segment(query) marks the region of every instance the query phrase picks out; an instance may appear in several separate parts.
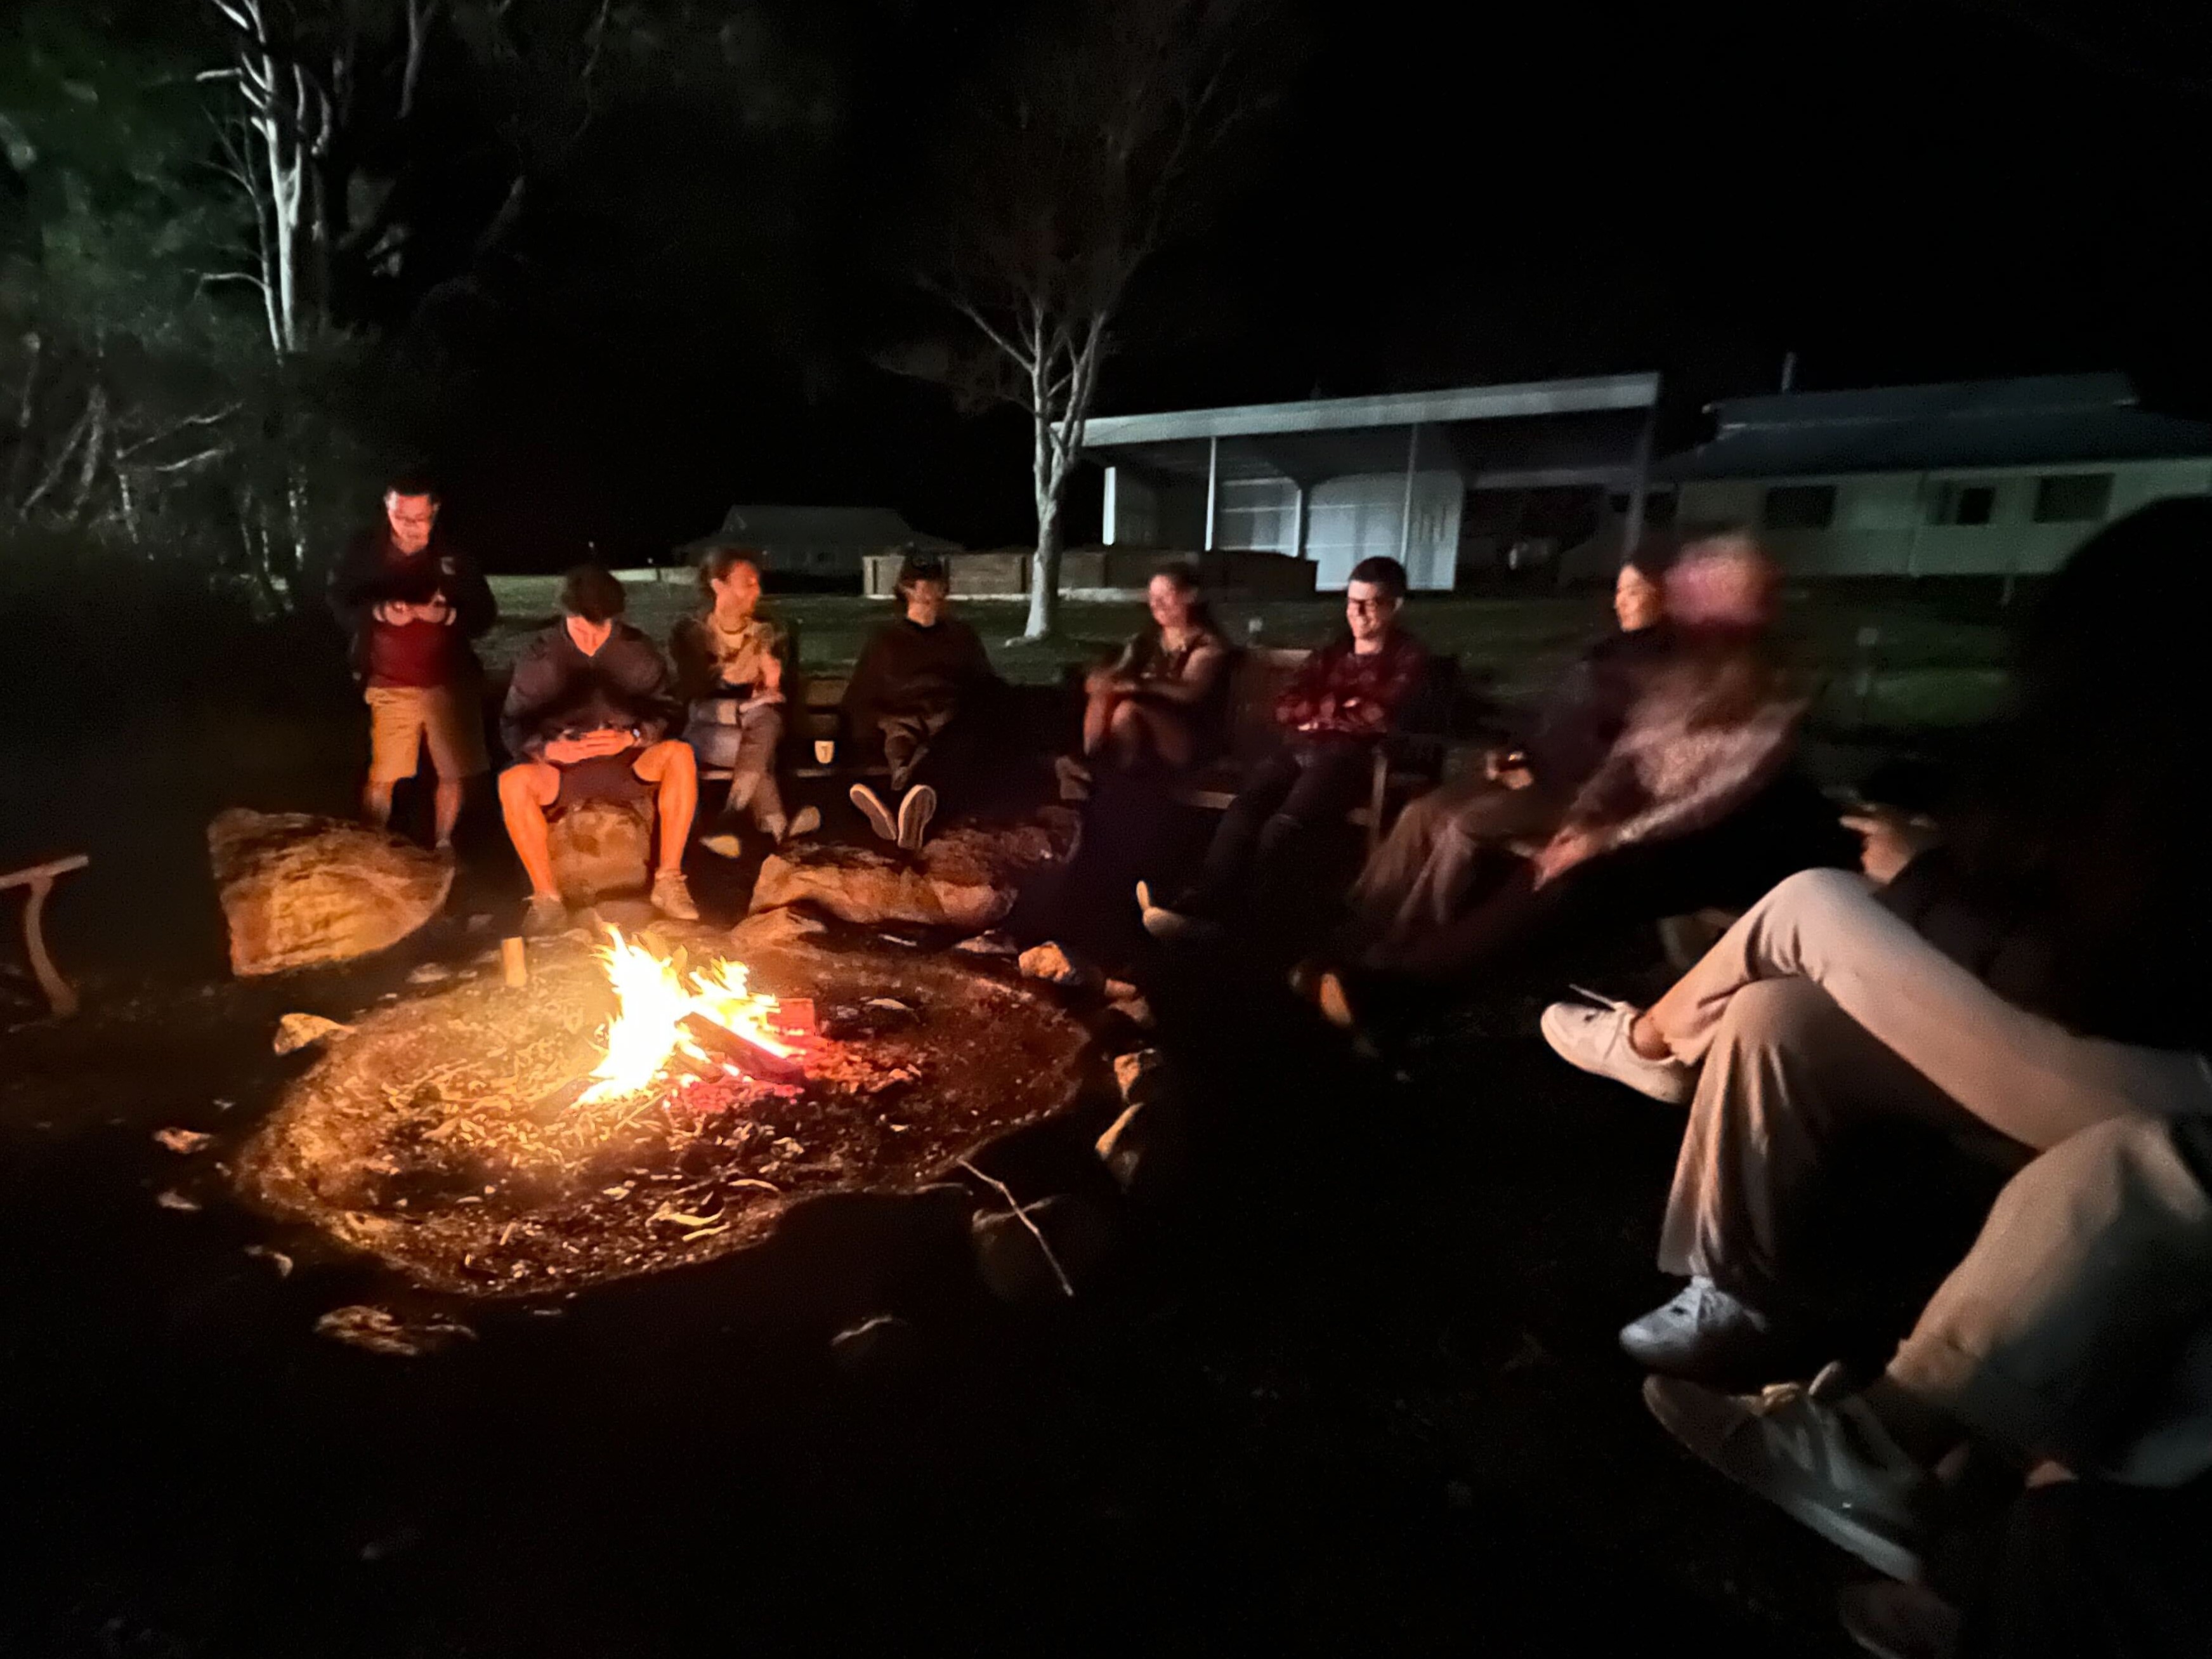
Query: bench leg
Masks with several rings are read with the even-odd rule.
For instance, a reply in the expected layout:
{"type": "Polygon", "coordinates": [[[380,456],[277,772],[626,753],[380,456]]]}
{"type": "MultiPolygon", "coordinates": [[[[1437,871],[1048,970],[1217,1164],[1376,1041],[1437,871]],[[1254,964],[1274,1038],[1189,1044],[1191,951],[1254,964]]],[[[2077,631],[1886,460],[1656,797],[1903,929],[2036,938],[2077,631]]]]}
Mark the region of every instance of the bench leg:
{"type": "Polygon", "coordinates": [[[58,970],[46,949],[42,927],[44,906],[54,884],[50,875],[35,880],[31,884],[23,915],[23,926],[27,951],[32,969],[56,1018],[68,1018],[78,1012],[79,1000],[75,992],[58,970]]]}

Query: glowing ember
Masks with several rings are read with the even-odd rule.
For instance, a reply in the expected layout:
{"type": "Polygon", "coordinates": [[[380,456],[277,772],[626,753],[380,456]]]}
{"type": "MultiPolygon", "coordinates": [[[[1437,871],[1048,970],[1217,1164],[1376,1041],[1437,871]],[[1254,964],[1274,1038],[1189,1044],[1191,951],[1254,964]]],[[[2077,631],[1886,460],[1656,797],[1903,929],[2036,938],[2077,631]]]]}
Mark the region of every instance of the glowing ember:
{"type": "Polygon", "coordinates": [[[588,1104],[642,1092],[659,1081],[665,1068],[679,1054],[721,1066],[681,1029],[681,1021],[696,1013],[776,1056],[794,1060],[801,1053],[775,1023],[779,1006],[775,996],[750,990],[746,969],[740,963],[721,961],[694,972],[609,928],[611,942],[598,951],[617,999],[617,1012],[605,1033],[605,1057],[591,1075],[592,1085],[577,1102],[588,1104]]]}

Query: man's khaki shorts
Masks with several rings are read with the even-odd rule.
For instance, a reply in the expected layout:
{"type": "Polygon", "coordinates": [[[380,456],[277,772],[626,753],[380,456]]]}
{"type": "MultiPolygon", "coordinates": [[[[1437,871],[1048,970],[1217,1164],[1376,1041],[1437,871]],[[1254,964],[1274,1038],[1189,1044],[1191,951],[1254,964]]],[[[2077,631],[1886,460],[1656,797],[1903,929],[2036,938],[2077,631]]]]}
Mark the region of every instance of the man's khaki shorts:
{"type": "Polygon", "coordinates": [[[421,746],[428,745],[433,768],[439,779],[455,780],[477,776],[489,769],[479,711],[473,693],[466,687],[371,687],[364,690],[371,718],[370,781],[387,784],[416,775],[421,746]]]}

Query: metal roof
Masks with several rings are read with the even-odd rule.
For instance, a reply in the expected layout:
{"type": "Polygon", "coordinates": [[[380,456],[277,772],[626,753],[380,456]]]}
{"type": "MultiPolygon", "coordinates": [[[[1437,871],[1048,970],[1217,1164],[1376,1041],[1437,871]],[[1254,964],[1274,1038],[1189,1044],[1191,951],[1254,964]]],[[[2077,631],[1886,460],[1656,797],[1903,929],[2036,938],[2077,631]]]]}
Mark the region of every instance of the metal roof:
{"type": "Polygon", "coordinates": [[[2107,374],[1947,383],[1856,391],[1782,393],[1723,400],[1709,406],[1716,419],[1716,436],[1698,447],[1665,459],[1652,469],[1659,480],[1769,477],[2212,457],[2212,425],[2144,411],[2127,376],[2107,374]]]}
{"type": "Polygon", "coordinates": [[[1083,449],[1103,460],[1164,473],[1203,476],[1217,460],[1221,478],[1285,477],[1306,481],[1404,469],[1412,434],[1419,432],[1419,461],[1424,466],[1455,466],[1478,488],[1530,488],[1577,483],[1626,483],[1636,473],[1645,426],[1658,399],[1661,379],[1656,372],[1143,415],[1092,417],[1084,426],[1083,449]]]}
{"type": "Polygon", "coordinates": [[[1652,407],[1658,399],[1659,375],[1651,373],[1242,406],[1146,415],[1091,417],[1083,428],[1085,449],[1179,440],[1307,433],[1434,424],[1518,416],[1538,416],[1652,407]]]}

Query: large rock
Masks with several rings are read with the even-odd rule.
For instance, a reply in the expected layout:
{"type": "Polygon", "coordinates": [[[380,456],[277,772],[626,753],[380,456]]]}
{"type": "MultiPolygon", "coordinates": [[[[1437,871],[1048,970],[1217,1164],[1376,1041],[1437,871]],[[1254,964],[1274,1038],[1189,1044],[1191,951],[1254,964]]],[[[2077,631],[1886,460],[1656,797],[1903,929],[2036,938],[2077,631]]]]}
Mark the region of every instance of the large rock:
{"type": "Polygon", "coordinates": [[[950,926],[973,932],[991,927],[1012,908],[1021,877],[1061,854],[1062,842],[1042,826],[1023,825],[1004,830],[959,828],[928,842],[919,856],[910,859],[885,849],[820,845],[788,847],[764,862],[756,883],[750,907],[755,914],[808,901],[840,920],[860,924],[905,923],[950,926]]]}
{"type": "Polygon", "coordinates": [[[391,834],[345,822],[302,814],[266,814],[236,808],[220,814],[208,828],[211,863],[228,927],[232,970],[243,977],[346,961],[386,948],[418,929],[443,907],[453,875],[452,862],[391,834]]]}
{"type": "Polygon", "coordinates": [[[563,813],[550,824],[550,842],[556,880],[564,899],[574,908],[586,908],[605,898],[637,895],[647,887],[652,866],[653,813],[650,805],[586,799],[563,813]]]}

